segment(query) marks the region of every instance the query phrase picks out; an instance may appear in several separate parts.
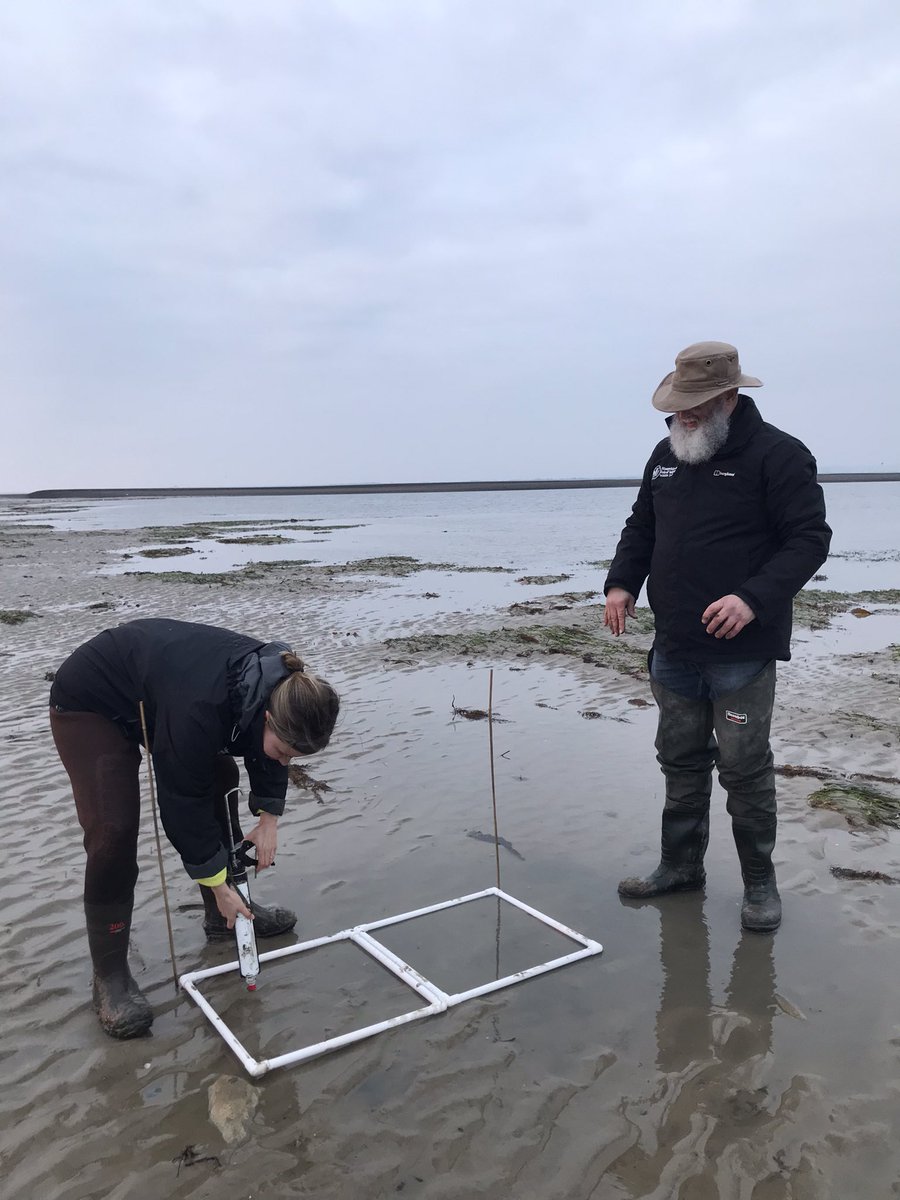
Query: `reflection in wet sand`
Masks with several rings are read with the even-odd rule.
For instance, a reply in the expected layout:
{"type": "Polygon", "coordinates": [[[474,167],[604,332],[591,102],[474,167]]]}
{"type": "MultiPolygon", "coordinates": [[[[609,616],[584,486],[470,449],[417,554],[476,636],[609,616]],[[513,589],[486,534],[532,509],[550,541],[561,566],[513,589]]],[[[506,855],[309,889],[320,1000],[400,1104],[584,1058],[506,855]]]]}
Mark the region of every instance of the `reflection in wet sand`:
{"type": "Polygon", "coordinates": [[[793,1147],[797,1124],[806,1109],[819,1110],[823,1099],[816,1081],[795,1076],[784,1087],[773,1068],[773,1020],[776,1010],[775,937],[740,930],[722,1003],[715,1004],[710,982],[710,940],[701,893],[650,901],[641,907],[658,909],[663,978],[656,1021],[657,1079],[652,1094],[623,1099],[620,1112],[636,1132],[634,1144],[614,1163],[611,1173],[628,1189],[625,1194],[648,1200],[764,1197],[768,1200],[825,1196],[826,1173],[793,1147]]]}

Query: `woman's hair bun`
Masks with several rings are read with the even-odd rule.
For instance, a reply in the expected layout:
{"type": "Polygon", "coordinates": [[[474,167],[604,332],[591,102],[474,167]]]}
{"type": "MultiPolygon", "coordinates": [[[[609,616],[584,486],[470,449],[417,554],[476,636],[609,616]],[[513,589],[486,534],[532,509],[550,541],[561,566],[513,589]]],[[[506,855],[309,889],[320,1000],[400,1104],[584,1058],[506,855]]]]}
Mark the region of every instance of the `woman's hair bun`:
{"type": "Polygon", "coordinates": [[[316,753],[327,745],[334,728],[340,707],[340,698],[332,686],[313,673],[307,673],[302,659],[292,651],[282,651],[282,657],[285,667],[290,673],[277,684],[270,695],[268,705],[268,724],[277,737],[298,754],[316,753]]]}

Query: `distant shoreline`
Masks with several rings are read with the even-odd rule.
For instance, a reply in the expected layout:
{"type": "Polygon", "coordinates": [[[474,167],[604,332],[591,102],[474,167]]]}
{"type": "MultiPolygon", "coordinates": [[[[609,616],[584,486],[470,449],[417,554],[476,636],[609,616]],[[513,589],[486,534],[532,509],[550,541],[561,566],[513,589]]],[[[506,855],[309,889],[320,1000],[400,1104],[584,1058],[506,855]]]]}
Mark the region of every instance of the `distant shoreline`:
{"type": "MultiPolygon", "coordinates": [[[[146,488],[103,488],[43,489],[24,494],[24,499],[109,499],[192,496],[235,496],[377,494],[579,489],[639,487],[641,478],[604,478],[592,479],[463,481],[349,484],[302,486],[146,488]]],[[[818,474],[820,483],[849,482],[900,482],[900,473],[875,472],[871,473],[834,473],[818,474]]]]}

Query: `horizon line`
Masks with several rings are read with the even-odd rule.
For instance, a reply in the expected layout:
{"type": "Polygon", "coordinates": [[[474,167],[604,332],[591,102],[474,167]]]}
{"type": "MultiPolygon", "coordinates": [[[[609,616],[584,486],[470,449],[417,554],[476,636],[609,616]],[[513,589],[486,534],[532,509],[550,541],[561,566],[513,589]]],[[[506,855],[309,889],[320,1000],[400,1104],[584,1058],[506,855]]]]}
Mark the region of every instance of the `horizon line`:
{"type": "MultiPolygon", "coordinates": [[[[7,495],[30,499],[166,497],[192,495],[304,495],[453,492],[463,491],[543,490],[637,487],[642,482],[640,477],[590,478],[507,480],[487,480],[267,486],[210,486],[40,489],[25,493],[7,493],[7,495]]],[[[839,472],[817,474],[819,482],[878,482],[900,481],[900,472],[839,472]]]]}

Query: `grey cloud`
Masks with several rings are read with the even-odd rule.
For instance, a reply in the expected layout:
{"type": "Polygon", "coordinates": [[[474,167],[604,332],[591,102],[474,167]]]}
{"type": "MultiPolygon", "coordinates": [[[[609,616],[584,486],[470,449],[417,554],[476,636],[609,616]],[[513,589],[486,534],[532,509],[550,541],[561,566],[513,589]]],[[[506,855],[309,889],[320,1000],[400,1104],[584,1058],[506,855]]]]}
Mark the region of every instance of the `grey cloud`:
{"type": "Polygon", "coordinates": [[[202,3],[75,6],[49,0],[4,16],[0,30],[0,298],[2,378],[16,413],[0,463],[0,491],[69,484],[273,483],[267,433],[317,448],[302,464],[307,481],[441,477],[635,474],[661,430],[647,398],[680,346],[707,335],[733,340],[767,385],[759,400],[766,416],[811,442],[823,467],[879,469],[900,440],[897,416],[880,399],[896,368],[899,43],[893,3],[764,5],[717,1],[610,6],[548,0],[364,3],[202,3]],[[855,423],[830,419],[852,399],[855,423]],[[249,420],[259,436],[234,441],[249,420]]]}

